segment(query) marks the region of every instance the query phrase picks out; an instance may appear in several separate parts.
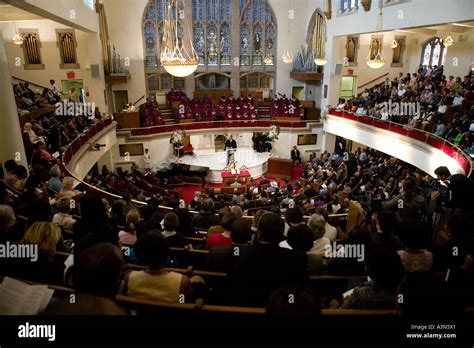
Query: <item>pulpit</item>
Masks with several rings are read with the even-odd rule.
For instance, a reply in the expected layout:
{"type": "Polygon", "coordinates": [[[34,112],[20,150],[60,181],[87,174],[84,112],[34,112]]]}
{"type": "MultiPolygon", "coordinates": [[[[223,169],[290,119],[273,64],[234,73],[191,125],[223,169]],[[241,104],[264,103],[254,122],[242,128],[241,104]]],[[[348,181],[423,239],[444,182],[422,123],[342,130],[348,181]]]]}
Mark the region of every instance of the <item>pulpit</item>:
{"type": "Polygon", "coordinates": [[[268,160],[267,174],[266,175],[270,177],[279,178],[283,178],[285,177],[289,179],[292,177],[292,174],[294,163],[291,159],[284,159],[280,158],[270,157],[268,160]]]}
{"type": "Polygon", "coordinates": [[[123,112],[116,114],[116,120],[118,128],[124,128],[122,129],[133,128],[140,128],[140,117],[139,112],[123,112]]]}

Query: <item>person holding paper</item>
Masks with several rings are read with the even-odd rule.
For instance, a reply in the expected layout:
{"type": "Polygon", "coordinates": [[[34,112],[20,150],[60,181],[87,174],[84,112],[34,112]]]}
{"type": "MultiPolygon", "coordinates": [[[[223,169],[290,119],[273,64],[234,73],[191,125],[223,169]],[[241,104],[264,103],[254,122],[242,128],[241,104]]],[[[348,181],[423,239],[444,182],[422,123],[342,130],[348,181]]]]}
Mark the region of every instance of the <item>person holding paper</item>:
{"type": "Polygon", "coordinates": [[[233,138],[232,134],[231,134],[225,143],[225,147],[227,154],[227,165],[228,165],[233,162],[234,162],[234,155],[237,148],[237,144],[235,140],[233,138]]]}

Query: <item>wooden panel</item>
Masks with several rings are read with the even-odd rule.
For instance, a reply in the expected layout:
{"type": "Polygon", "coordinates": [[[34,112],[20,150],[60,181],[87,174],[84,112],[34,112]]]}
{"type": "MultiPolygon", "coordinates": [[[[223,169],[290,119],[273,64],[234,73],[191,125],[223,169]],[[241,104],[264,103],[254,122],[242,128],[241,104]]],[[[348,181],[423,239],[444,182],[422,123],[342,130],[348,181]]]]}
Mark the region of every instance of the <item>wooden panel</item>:
{"type": "Polygon", "coordinates": [[[296,80],[303,81],[322,81],[323,79],[323,75],[322,73],[308,72],[299,72],[293,71],[291,72],[290,73],[290,77],[296,80]]]}
{"type": "Polygon", "coordinates": [[[140,156],[144,154],[143,143],[138,143],[134,144],[120,144],[119,147],[120,156],[123,157],[128,152],[130,156],[140,156]]]}
{"type": "Polygon", "coordinates": [[[293,161],[289,159],[283,159],[270,157],[268,161],[268,166],[267,175],[271,177],[280,178],[286,177],[291,179],[293,166],[294,165],[293,161]]]}
{"type": "Polygon", "coordinates": [[[139,112],[125,112],[123,113],[119,113],[116,115],[116,119],[118,127],[125,128],[140,128],[140,119],[139,112]]]}
{"type": "Polygon", "coordinates": [[[317,134],[305,134],[301,135],[298,135],[298,145],[316,145],[317,143],[317,134]]]}

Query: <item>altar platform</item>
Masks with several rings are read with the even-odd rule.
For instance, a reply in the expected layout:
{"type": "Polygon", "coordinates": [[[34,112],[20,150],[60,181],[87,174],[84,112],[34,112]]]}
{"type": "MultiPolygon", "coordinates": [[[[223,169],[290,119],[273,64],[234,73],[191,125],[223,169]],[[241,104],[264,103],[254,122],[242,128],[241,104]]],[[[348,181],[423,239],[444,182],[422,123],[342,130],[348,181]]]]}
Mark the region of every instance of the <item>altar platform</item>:
{"type": "MultiPolygon", "coordinates": [[[[206,150],[197,150],[191,155],[187,155],[181,158],[181,163],[197,166],[209,167],[209,172],[206,181],[213,183],[222,183],[222,173],[229,170],[225,170],[227,157],[225,151],[213,152],[206,150]]],[[[263,153],[257,153],[251,148],[238,148],[235,154],[236,168],[240,169],[244,165],[252,178],[258,178],[267,172],[267,164],[269,156],[269,152],[263,153]]]]}

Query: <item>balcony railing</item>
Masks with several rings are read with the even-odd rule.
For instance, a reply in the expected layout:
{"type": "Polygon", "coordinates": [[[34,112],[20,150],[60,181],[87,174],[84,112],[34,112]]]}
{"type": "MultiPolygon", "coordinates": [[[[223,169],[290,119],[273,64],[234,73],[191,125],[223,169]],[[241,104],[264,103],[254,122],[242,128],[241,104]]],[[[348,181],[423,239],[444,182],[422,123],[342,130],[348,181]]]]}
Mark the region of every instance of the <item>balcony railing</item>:
{"type": "Polygon", "coordinates": [[[443,138],[437,136],[431,133],[402,124],[390,121],[385,121],[369,116],[357,115],[353,113],[342,111],[338,111],[334,109],[329,109],[329,115],[340,117],[393,132],[411,138],[415,139],[423,143],[438,149],[442,151],[449,156],[456,160],[467,176],[470,176],[472,169],[472,160],[470,156],[459,147],[443,138]]]}
{"type": "Polygon", "coordinates": [[[176,130],[194,130],[215,129],[238,128],[267,128],[273,125],[277,125],[281,127],[292,128],[306,128],[307,124],[307,121],[300,121],[299,118],[295,118],[295,122],[278,121],[268,120],[254,120],[210,121],[187,123],[183,123],[150,127],[142,128],[134,128],[122,129],[118,131],[129,131],[132,136],[145,136],[164,133],[173,132],[176,130]]]}

